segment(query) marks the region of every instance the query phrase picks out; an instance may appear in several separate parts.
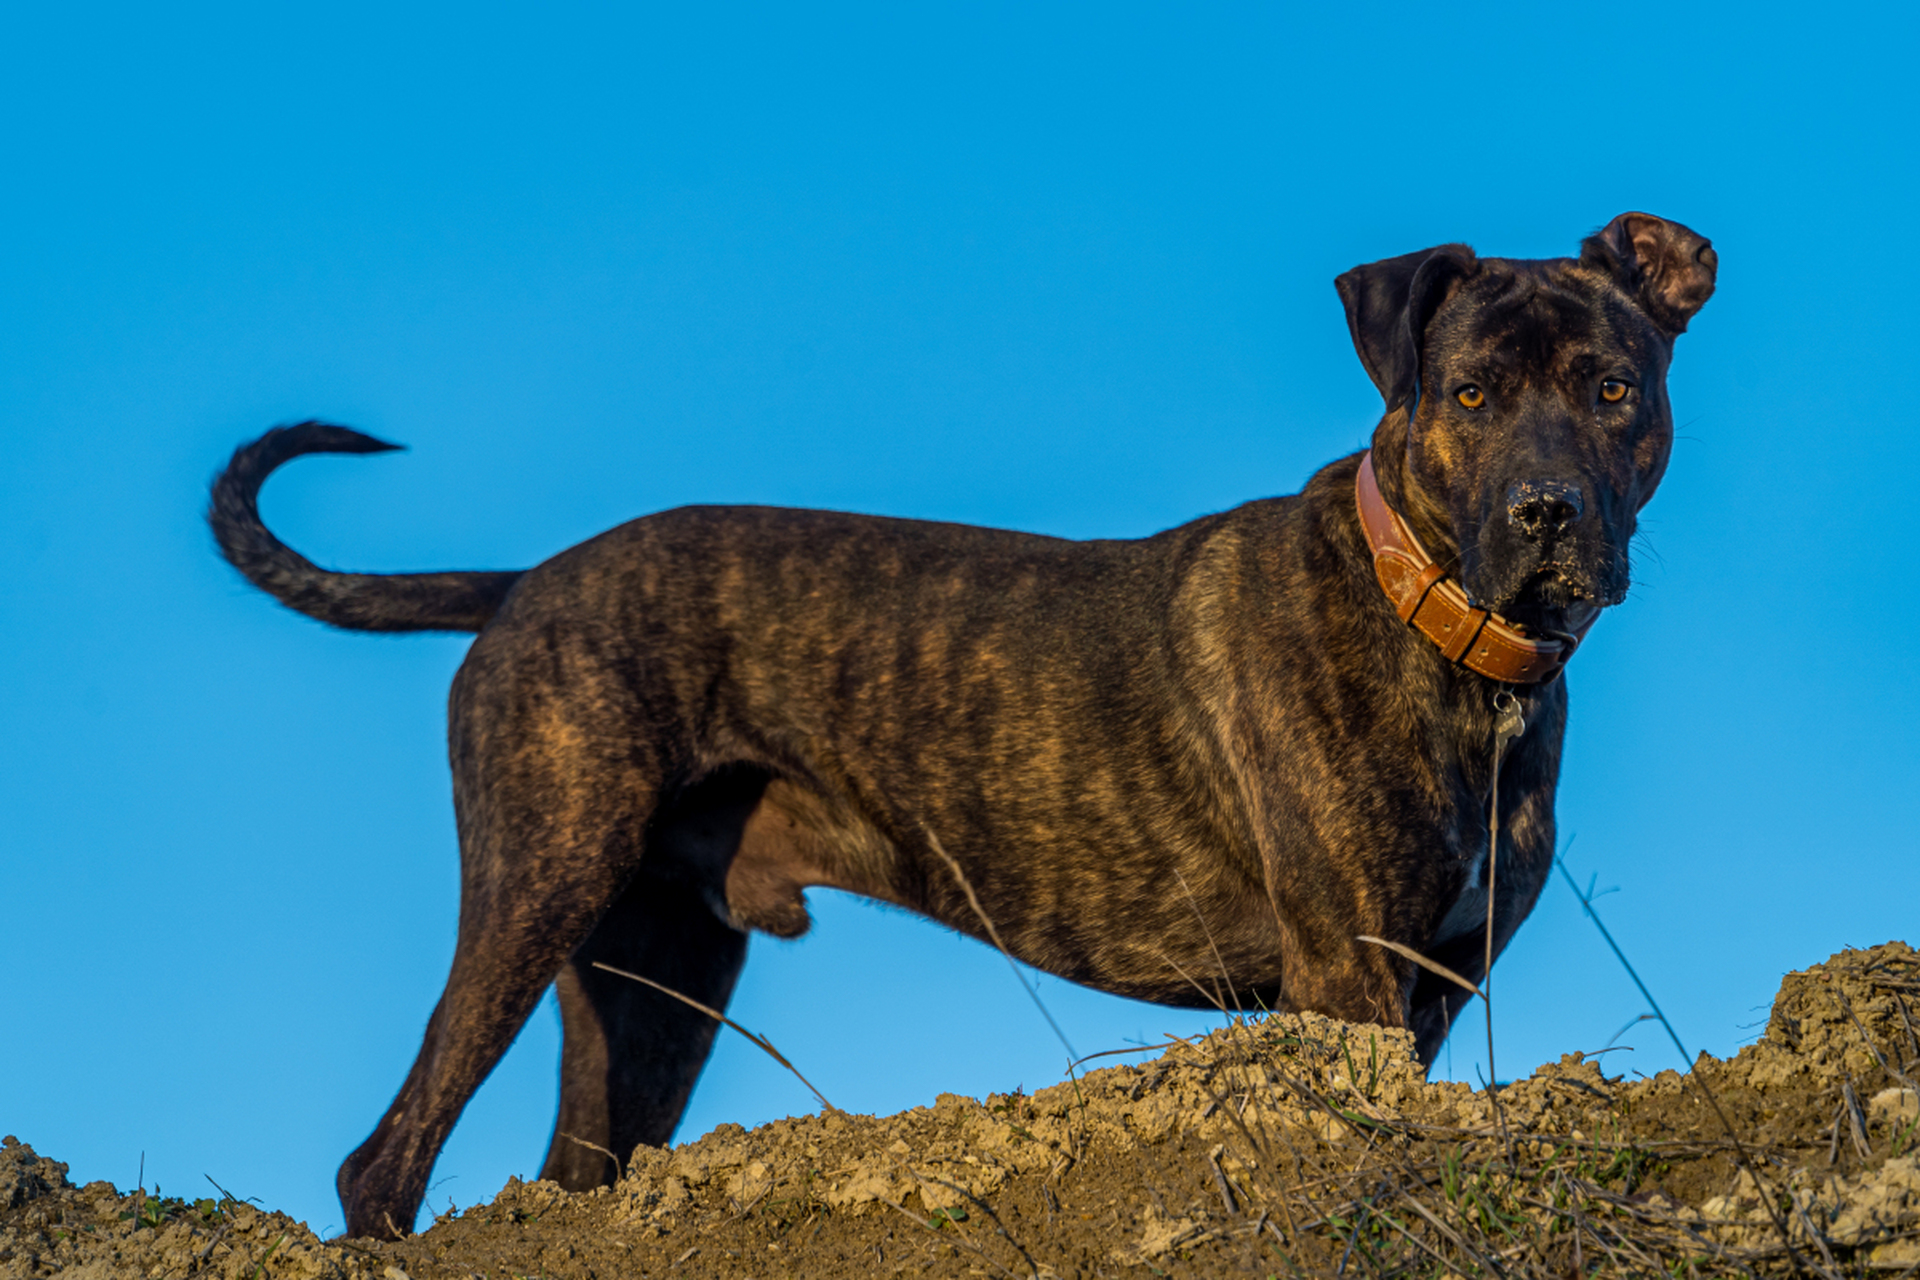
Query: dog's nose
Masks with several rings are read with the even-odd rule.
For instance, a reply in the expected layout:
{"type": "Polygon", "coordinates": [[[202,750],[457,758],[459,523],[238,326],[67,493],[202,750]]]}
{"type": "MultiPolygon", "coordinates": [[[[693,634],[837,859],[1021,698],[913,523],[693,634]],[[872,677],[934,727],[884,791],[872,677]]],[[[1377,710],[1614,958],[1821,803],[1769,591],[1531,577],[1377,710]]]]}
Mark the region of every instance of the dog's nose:
{"type": "Polygon", "coordinates": [[[1565,532],[1583,513],[1584,505],[1580,489],[1574,485],[1557,481],[1517,481],[1510,486],[1507,496],[1510,523],[1524,536],[1536,540],[1565,532]]]}

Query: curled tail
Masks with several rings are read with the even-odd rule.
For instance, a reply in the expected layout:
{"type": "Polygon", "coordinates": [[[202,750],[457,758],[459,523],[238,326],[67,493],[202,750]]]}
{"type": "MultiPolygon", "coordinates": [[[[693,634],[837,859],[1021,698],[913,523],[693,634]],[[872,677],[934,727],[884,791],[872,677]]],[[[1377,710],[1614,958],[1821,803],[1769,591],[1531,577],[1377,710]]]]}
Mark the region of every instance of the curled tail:
{"type": "Polygon", "coordinates": [[[377,453],[401,448],[350,429],[311,421],[274,429],[238,449],[213,484],[208,519],[222,555],[256,586],[297,611],[334,626],[365,631],[481,631],[498,609],[521,573],[485,571],[393,574],[342,573],[322,569],[285,545],[268,530],[258,514],[257,493],[268,476],[283,463],[309,453],[377,453]]]}

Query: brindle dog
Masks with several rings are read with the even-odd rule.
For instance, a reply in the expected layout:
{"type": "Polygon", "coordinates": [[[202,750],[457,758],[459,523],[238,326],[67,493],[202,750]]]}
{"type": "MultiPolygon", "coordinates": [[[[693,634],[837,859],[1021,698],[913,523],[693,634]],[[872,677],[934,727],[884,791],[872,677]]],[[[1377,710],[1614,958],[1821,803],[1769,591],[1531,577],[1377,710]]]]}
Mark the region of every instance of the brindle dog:
{"type": "MultiPolygon", "coordinates": [[[[346,574],[321,570],[276,540],[257,515],[256,491],[275,466],[307,452],[375,452],[392,447],[353,431],[309,422],[275,430],[239,450],[214,486],[211,522],[224,555],[253,582],[296,610],[347,629],[478,631],[451,691],[451,761],[463,867],[458,940],[447,985],[399,1096],[337,1178],[350,1233],[393,1236],[409,1228],[449,1129],[552,982],[565,1022],[559,1120],[541,1175],[578,1190],[612,1180],[612,1153],[669,1140],[712,1044],[714,1021],[595,962],[638,973],[714,1007],[726,1005],[754,929],[793,938],[809,926],[803,890],[828,885],[913,909],[959,931],[985,936],[961,875],[1013,956],[1105,992],[1182,1006],[1209,1003],[1221,978],[1247,1003],[1411,1027],[1429,1061],[1466,994],[1358,934],[1393,940],[1479,980],[1495,683],[1458,665],[1399,620],[1377,581],[1355,508],[1359,454],[1328,464],[1298,496],[1258,501],[1140,540],[1078,542],[972,527],[794,509],[690,507],[636,519],[522,573],[346,574]]],[[[1572,633],[1627,593],[1629,538],[1667,463],[1673,429],[1664,383],[1674,340],[1713,290],[1716,256],[1702,237],[1662,218],[1627,213],[1584,242],[1573,260],[1486,260],[1455,244],[1355,268],[1336,281],[1361,360],[1387,402],[1371,446],[1380,492],[1476,603],[1535,633],[1572,633]]],[[[1493,930],[1502,948],[1540,892],[1554,846],[1553,803],[1567,703],[1563,680],[1517,689],[1528,725],[1498,775],[1503,826],[1493,930]]]]}

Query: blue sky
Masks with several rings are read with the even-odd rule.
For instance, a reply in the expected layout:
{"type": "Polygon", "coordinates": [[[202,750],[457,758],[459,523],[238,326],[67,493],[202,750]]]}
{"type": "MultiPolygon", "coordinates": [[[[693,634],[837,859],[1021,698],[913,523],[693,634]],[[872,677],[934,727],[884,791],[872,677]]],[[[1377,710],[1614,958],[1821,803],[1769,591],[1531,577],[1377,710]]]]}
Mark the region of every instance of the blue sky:
{"type": "MultiPolygon", "coordinates": [[[[1670,386],[1681,440],[1647,518],[1632,598],[1604,619],[1576,662],[1560,819],[1573,869],[1619,889],[1599,906],[1691,1046],[1726,1053],[1753,1033],[1780,976],[1845,946],[1913,936],[1920,913],[1909,497],[1920,459],[1908,410],[1916,347],[1914,16],[1906,7],[1673,6],[1601,14],[1540,6],[542,6],[329,5],[15,8],[0,46],[0,445],[4,446],[0,844],[0,1126],[92,1177],[192,1193],[204,1177],[337,1230],[332,1173],[398,1088],[446,971],[456,910],[456,853],[442,740],[445,690],[465,640],[336,633],[271,605],[216,559],[200,521],[205,482],[235,444],[277,422],[322,415],[411,445],[403,456],[302,461],[266,490],[269,522],[320,563],[366,570],[526,566],[627,517],[692,501],[824,506],[1090,536],[1135,536],[1300,484],[1320,465],[1365,443],[1380,405],[1350,348],[1331,278],[1351,265],[1454,239],[1503,256],[1556,256],[1623,209],[1659,212],[1714,238],[1722,287],[1680,343],[1670,386]]],[[[816,932],[796,944],[757,940],[734,1008],[845,1108],[873,1111],[1059,1079],[1062,1050],[995,954],[903,915],[816,893],[816,932]]],[[[1645,1007],[1557,882],[1495,973],[1501,1074],[1606,1042],[1645,1007]]],[[[544,1006],[469,1112],[443,1156],[431,1204],[469,1203],[536,1169],[553,1120],[558,1018],[544,1006]]],[[[749,1045],[724,1039],[681,1132],[806,1110],[812,1099],[749,1045]]],[[[1040,991],[1083,1054],[1208,1022],[1040,980],[1040,991]]],[[[1640,1027],[1611,1066],[1653,1072],[1677,1058],[1640,1027]]],[[[1472,1018],[1439,1067],[1471,1080],[1486,1051],[1472,1018]]]]}

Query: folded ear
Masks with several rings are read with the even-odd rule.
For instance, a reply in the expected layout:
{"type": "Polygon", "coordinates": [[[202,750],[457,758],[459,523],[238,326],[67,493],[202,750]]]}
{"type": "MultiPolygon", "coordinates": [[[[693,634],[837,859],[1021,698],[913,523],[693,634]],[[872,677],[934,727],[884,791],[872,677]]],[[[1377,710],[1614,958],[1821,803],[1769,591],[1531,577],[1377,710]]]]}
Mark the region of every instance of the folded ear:
{"type": "Polygon", "coordinates": [[[1450,244],[1357,267],[1336,278],[1335,285],[1343,301],[1355,349],[1390,411],[1417,400],[1421,341],[1427,324],[1446,297],[1452,283],[1476,270],[1475,253],[1466,245],[1450,244]]]}
{"type": "Polygon", "coordinates": [[[1628,295],[1635,297],[1650,319],[1670,336],[1678,335],[1715,290],[1717,255],[1708,240],[1682,225],[1646,213],[1630,212],[1617,216],[1605,228],[1582,242],[1581,261],[1605,267],[1628,295]]]}

